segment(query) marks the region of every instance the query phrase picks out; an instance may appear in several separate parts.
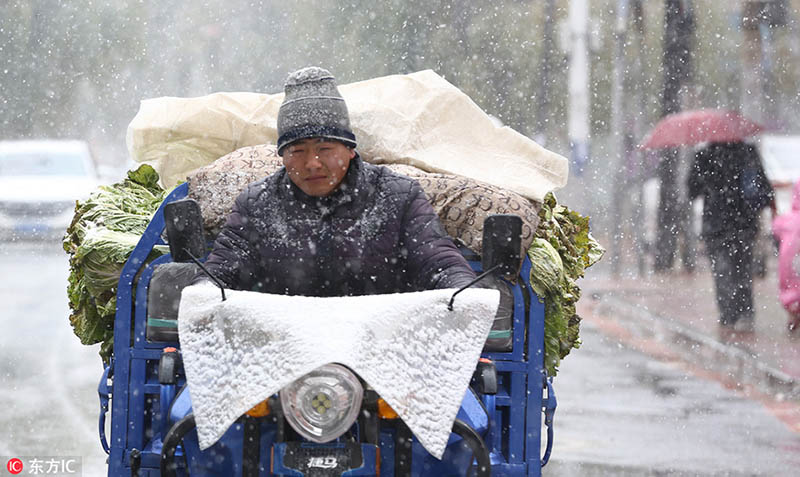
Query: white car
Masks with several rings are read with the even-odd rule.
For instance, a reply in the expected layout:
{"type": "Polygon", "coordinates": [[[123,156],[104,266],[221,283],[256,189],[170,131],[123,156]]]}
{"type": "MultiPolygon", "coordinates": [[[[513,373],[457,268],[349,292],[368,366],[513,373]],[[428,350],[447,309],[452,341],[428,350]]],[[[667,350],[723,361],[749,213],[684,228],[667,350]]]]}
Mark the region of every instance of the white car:
{"type": "Polygon", "coordinates": [[[94,162],[87,143],[79,140],[17,140],[11,141],[0,141],[0,236],[4,239],[59,239],[63,236],[73,217],[76,201],[85,199],[99,184],[94,162]]]}

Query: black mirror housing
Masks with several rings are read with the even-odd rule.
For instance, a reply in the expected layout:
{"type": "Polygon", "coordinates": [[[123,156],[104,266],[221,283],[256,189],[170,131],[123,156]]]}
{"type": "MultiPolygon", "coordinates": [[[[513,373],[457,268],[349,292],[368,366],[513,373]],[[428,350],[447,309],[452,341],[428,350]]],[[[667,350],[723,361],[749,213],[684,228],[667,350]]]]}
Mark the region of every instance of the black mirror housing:
{"type": "Polygon", "coordinates": [[[516,275],[521,261],[522,220],[519,216],[511,214],[496,214],[486,218],[483,225],[482,246],[482,255],[481,264],[484,271],[488,270],[493,267],[498,267],[497,272],[503,275],[516,275]]]}
{"type": "Polygon", "coordinates": [[[203,231],[203,223],[200,208],[196,201],[189,199],[183,199],[165,204],[163,212],[164,213],[166,233],[173,262],[192,262],[192,257],[199,258],[205,255],[205,241],[203,231]]]}

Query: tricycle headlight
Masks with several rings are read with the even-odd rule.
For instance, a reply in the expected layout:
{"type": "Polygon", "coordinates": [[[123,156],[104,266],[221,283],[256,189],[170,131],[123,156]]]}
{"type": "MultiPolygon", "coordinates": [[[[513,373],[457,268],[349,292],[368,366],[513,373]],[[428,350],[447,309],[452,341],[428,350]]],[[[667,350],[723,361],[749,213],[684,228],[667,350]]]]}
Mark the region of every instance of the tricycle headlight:
{"type": "Polygon", "coordinates": [[[281,404],[288,423],[302,436],[311,441],[319,443],[329,442],[346,432],[355,421],[359,413],[363,394],[363,389],[358,378],[346,367],[336,364],[327,364],[298,379],[280,391],[281,404]]]}

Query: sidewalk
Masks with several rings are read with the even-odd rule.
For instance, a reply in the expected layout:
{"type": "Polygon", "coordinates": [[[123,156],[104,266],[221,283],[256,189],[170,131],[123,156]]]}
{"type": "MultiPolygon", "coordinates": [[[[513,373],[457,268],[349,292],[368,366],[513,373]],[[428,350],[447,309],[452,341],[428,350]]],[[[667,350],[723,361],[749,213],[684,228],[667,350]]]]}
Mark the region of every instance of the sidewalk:
{"type": "MultiPolygon", "coordinates": [[[[645,352],[670,360],[680,360],[694,368],[693,373],[707,374],[729,386],[744,388],[771,401],[800,403],[800,332],[790,336],[786,329],[787,316],[777,298],[777,277],[774,258],[770,261],[767,276],[754,282],[754,295],[756,310],[755,333],[733,333],[719,326],[713,283],[707,261],[701,258],[693,274],[678,271],[658,275],[650,273],[640,277],[623,272],[619,277],[612,276],[602,262],[587,270],[586,275],[579,283],[583,293],[577,309],[583,318],[597,322],[606,333],[610,333],[645,352]]],[[[792,425],[800,429],[800,420],[792,425]]]]}

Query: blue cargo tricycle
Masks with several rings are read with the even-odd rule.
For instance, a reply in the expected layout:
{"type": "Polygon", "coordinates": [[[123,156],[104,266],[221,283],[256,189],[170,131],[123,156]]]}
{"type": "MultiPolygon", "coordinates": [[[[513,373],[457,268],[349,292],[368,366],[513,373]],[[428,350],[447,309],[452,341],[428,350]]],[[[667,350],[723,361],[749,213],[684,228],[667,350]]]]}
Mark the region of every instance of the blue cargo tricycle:
{"type": "MultiPolygon", "coordinates": [[[[188,184],[181,184],[170,194],[155,214],[124,267],[118,283],[113,356],[102,376],[98,389],[101,406],[99,422],[100,441],[108,457],[108,476],[173,476],[355,476],[488,475],[539,476],[549,457],[552,444],[552,422],[557,400],[543,367],[544,307],[530,286],[531,263],[526,256],[514,283],[494,276],[501,289],[501,315],[494,322],[506,325],[493,328],[455,421],[447,449],[440,461],[425,451],[403,422],[369,386],[344,367],[334,364],[315,371],[360,385],[362,398],[350,425],[335,435],[309,436],[297,422],[304,410],[288,413],[280,396],[274,396],[240,417],[211,448],[200,450],[181,360],[177,328],[177,308],[181,290],[194,276],[197,264],[178,261],[175,245],[188,242],[182,237],[165,239],[165,209],[188,196],[188,184]],[[149,260],[154,247],[166,245],[169,240],[171,253],[149,260]],[[544,453],[542,449],[542,415],[547,428],[544,453]],[[110,403],[110,441],[105,432],[110,403]]],[[[481,257],[466,249],[461,250],[476,272],[483,272],[481,257]]]]}

